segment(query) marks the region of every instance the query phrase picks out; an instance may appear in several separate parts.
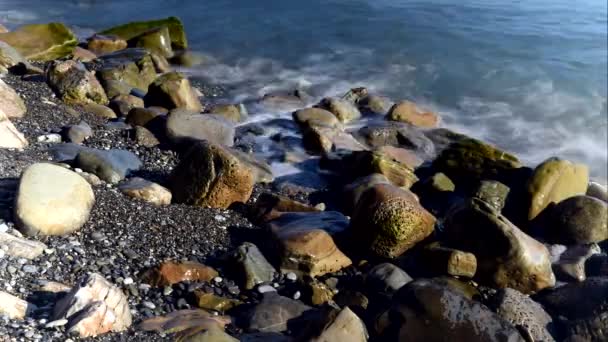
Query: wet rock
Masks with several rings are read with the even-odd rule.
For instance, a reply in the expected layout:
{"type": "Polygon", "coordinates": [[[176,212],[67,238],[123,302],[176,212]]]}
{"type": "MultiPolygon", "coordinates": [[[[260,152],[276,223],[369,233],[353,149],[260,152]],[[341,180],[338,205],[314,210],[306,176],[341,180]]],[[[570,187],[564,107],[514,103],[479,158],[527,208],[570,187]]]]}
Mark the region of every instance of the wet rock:
{"type": "Polygon", "coordinates": [[[359,178],[346,186],[343,191],[343,212],[349,214],[353,212],[356,206],[363,194],[374,186],[378,184],[391,184],[388,180],[384,175],[380,174],[372,174],[367,176],[359,178]]]}
{"type": "Polygon", "coordinates": [[[97,55],[94,53],[86,49],[76,46],[72,52],[72,59],[76,61],[83,62],[90,62],[96,59],[97,55]]]}
{"type": "Polygon", "coordinates": [[[6,316],[11,319],[15,319],[22,320],[27,316],[31,314],[36,308],[36,306],[9,293],[0,290],[0,316],[6,316]]]}
{"type": "Polygon", "coordinates": [[[453,182],[443,173],[440,172],[435,174],[426,180],[424,185],[428,191],[436,193],[447,192],[451,192],[455,191],[455,186],[453,182]]]}
{"type": "Polygon", "coordinates": [[[254,176],[250,168],[245,165],[227,148],[205,141],[195,143],[173,171],[171,185],[171,189],[174,200],[178,203],[185,203],[204,207],[225,208],[236,202],[247,202],[253,190],[254,176]]]}
{"type": "Polygon", "coordinates": [[[522,166],[516,157],[478,140],[464,137],[448,145],[434,161],[432,166],[434,170],[444,173],[458,185],[462,183],[466,184],[483,179],[490,180],[502,180],[510,177],[515,170],[522,166]]]}
{"type": "Polygon", "coordinates": [[[426,279],[419,279],[409,283],[399,290],[393,298],[393,307],[391,311],[391,323],[398,333],[395,341],[444,341],[448,335],[450,339],[460,341],[523,341],[517,330],[510,324],[478,302],[472,301],[450,288],[426,279]]]}
{"type": "Polygon", "coordinates": [[[202,54],[195,52],[191,50],[179,50],[175,52],[174,56],[170,60],[171,64],[173,64],[190,68],[196,66],[200,65],[207,61],[208,57],[202,54]]]}
{"type": "Polygon", "coordinates": [[[212,143],[219,144],[226,146],[232,146],[234,142],[235,130],[233,124],[221,117],[213,115],[203,115],[180,109],[170,111],[166,125],[166,135],[175,143],[179,143],[183,141],[194,140],[206,140],[212,143]]]}
{"type": "Polygon", "coordinates": [[[509,187],[497,181],[485,181],[481,181],[479,185],[474,191],[473,197],[477,198],[491,205],[496,211],[501,212],[505,205],[508,195],[510,191],[509,187]]]}
{"type": "Polygon", "coordinates": [[[161,74],[166,73],[173,71],[173,69],[169,63],[169,61],[164,56],[154,53],[153,52],[151,56],[156,70],[156,71],[161,74]]]}
{"type": "Polygon", "coordinates": [[[339,151],[343,150],[348,151],[360,151],[367,150],[367,147],[363,145],[355,139],[353,135],[337,128],[314,125],[303,130],[303,138],[304,146],[310,151],[314,153],[322,153],[326,154],[335,151],[339,151]]]}
{"type": "Polygon", "coordinates": [[[477,260],[474,254],[454,249],[441,246],[438,244],[431,244],[423,249],[421,257],[425,271],[432,273],[430,274],[448,275],[467,278],[473,278],[477,269],[477,260]]]}
{"type": "Polygon", "coordinates": [[[53,320],[68,319],[66,329],[70,332],[77,332],[80,337],[92,337],[112,331],[119,332],[128,329],[131,324],[132,319],[127,297],[120,289],[110,283],[99,274],[87,274],[79,280],[69,293],[58,302],[54,309],[53,320]]]}
{"type": "Polygon", "coordinates": [[[144,107],[144,102],[141,98],[128,94],[120,94],[112,98],[110,102],[109,107],[115,111],[118,116],[123,117],[127,116],[132,109],[138,107],[144,107]]]}
{"type": "Polygon", "coordinates": [[[218,316],[205,310],[197,309],[180,310],[174,311],[164,316],[159,316],[148,319],[144,321],[139,325],[139,329],[146,331],[155,331],[164,333],[176,334],[172,337],[179,341],[198,341],[196,335],[202,332],[209,331],[223,331],[225,326],[231,322],[230,317],[222,316],[218,316]]]}
{"type": "Polygon", "coordinates": [[[86,122],[82,121],[76,125],[72,125],[64,128],[64,135],[69,142],[77,144],[82,144],[85,140],[93,135],[93,130],[86,122]]]}
{"type": "Polygon", "coordinates": [[[418,127],[429,128],[434,128],[438,126],[439,122],[439,118],[437,114],[430,112],[424,112],[412,102],[408,101],[404,101],[394,104],[387,114],[387,120],[394,121],[405,122],[418,127]]]}
{"type": "Polygon", "coordinates": [[[550,158],[537,166],[527,184],[527,191],[530,201],[530,205],[528,213],[528,219],[532,220],[540,213],[551,203],[558,203],[570,197],[586,194],[589,177],[588,169],[585,165],[572,163],[568,161],[555,158],[550,158]]]}
{"type": "Polygon", "coordinates": [[[50,86],[57,94],[60,99],[66,103],[71,104],[82,104],[95,103],[104,105],[108,103],[108,99],[103,88],[95,76],[93,72],[88,71],[84,65],[80,62],[71,60],[61,62],[53,61],[47,69],[47,81],[50,86]]]}
{"type": "Polygon", "coordinates": [[[445,240],[448,246],[472,253],[476,256],[478,263],[477,277],[481,281],[499,288],[511,287],[525,293],[533,293],[548,287],[554,286],[555,278],[551,269],[551,262],[549,253],[546,247],[523,232],[488,204],[478,199],[472,199],[463,202],[452,209],[448,214],[444,224],[445,240]]]}
{"type": "Polygon", "coordinates": [[[235,270],[235,274],[239,275],[239,279],[242,287],[249,290],[253,289],[258,284],[272,281],[276,273],[275,269],[266,259],[257,246],[250,242],[246,242],[239,246],[231,257],[235,270]]]}
{"type": "Polygon", "coordinates": [[[376,153],[392,159],[407,166],[411,169],[415,169],[421,165],[422,165],[424,161],[416,155],[416,153],[411,150],[406,149],[392,146],[382,146],[372,150],[376,153]]]}
{"type": "Polygon", "coordinates": [[[507,288],[499,290],[492,300],[491,306],[496,313],[502,318],[510,323],[514,326],[521,326],[528,332],[534,341],[555,341],[554,337],[557,332],[557,328],[550,315],[545,311],[541,305],[533,300],[528,296],[514,289],[507,288]]]}
{"type": "Polygon", "coordinates": [[[164,19],[144,21],[138,21],[125,24],[107,29],[101,32],[102,35],[113,35],[126,40],[129,40],[146,32],[152,29],[160,27],[167,27],[169,34],[172,48],[178,50],[185,50],[188,46],[184,26],[180,19],[176,17],[169,17],[164,19]]]}
{"type": "Polygon", "coordinates": [[[44,62],[62,58],[70,54],[78,42],[76,36],[64,25],[60,23],[51,23],[47,24],[39,24],[25,25],[16,30],[5,33],[0,33],[0,40],[5,42],[13,47],[23,56],[28,60],[44,62]]]}
{"type": "Polygon", "coordinates": [[[211,107],[208,111],[208,113],[218,115],[224,117],[224,118],[233,122],[241,122],[247,117],[247,113],[246,109],[243,105],[225,104],[218,104],[211,107]]]}
{"type": "Polygon", "coordinates": [[[169,72],[158,77],[155,81],[150,84],[145,100],[147,106],[160,106],[169,109],[180,108],[198,113],[202,110],[202,106],[189,81],[184,75],[178,72],[169,72]]]}
{"type": "Polygon", "coordinates": [[[309,213],[286,213],[268,223],[269,227],[278,243],[281,256],[281,269],[284,273],[291,272],[309,275],[313,277],[337,271],[352,264],[351,260],[339,250],[330,234],[342,231],[348,226],[348,222],[344,216],[336,212],[311,212],[309,213]]]}
{"type": "Polygon", "coordinates": [[[217,311],[221,313],[232,309],[237,306],[243,304],[238,300],[220,297],[212,293],[208,293],[199,290],[195,290],[194,293],[198,307],[204,309],[217,311]]]}
{"type": "Polygon", "coordinates": [[[359,108],[362,112],[367,113],[379,115],[383,115],[387,114],[390,109],[393,105],[392,101],[388,98],[376,95],[370,94],[360,99],[357,103],[359,108]]]}
{"type": "Polygon", "coordinates": [[[75,161],[75,166],[86,172],[93,173],[103,180],[114,184],[119,182],[125,178],[130,172],[139,170],[142,164],[138,157],[131,152],[124,150],[108,150],[82,149],[77,155],[75,161]]]}
{"type": "Polygon", "coordinates": [[[165,58],[169,58],[173,56],[173,50],[171,44],[171,39],[168,27],[166,26],[160,26],[146,31],[128,40],[129,46],[143,48],[155,54],[165,58]]]}
{"type": "Polygon", "coordinates": [[[139,199],[159,206],[164,205],[169,205],[171,202],[172,195],[170,191],[164,187],[156,183],[148,181],[138,177],[130,179],[124,183],[120,184],[118,188],[122,192],[127,196],[139,199]]]}
{"type": "Polygon", "coordinates": [[[357,120],[361,117],[361,113],[359,112],[358,108],[348,101],[336,98],[324,98],[318,105],[319,108],[322,108],[332,113],[337,117],[340,122],[345,123],[357,120]]]}
{"type": "Polygon", "coordinates": [[[391,295],[393,294],[402,287],[413,280],[407,273],[400,268],[390,263],[382,263],[377,265],[368,272],[365,279],[366,286],[371,290],[375,292],[386,293],[391,295]]]}
{"type": "Polygon", "coordinates": [[[413,168],[409,165],[392,157],[391,155],[380,151],[355,151],[345,159],[346,163],[345,170],[351,170],[355,175],[362,176],[366,176],[372,174],[382,174],[393,184],[399,187],[410,188],[418,179],[414,172],[413,168]]]}
{"type": "Polygon", "coordinates": [[[352,232],[354,240],[369,252],[380,257],[393,258],[397,257],[431,234],[434,230],[435,218],[419,204],[415,195],[409,191],[387,184],[377,184],[364,193],[358,203],[352,219],[352,232]]]}
{"type": "Polygon", "coordinates": [[[294,342],[295,340],[294,338],[279,333],[275,333],[269,332],[267,333],[259,332],[257,333],[252,333],[244,334],[240,336],[240,341],[243,342],[294,342]]]}
{"type": "Polygon", "coordinates": [[[15,91],[15,90],[8,85],[2,80],[0,78],[0,108],[8,118],[21,118],[26,113],[27,109],[24,102],[21,98],[15,91]]]}
{"type": "Polygon", "coordinates": [[[608,303],[608,277],[590,277],[582,282],[573,282],[549,291],[545,291],[535,296],[535,300],[544,306],[550,314],[563,316],[569,319],[583,319],[606,310],[608,303]]]}
{"type": "Polygon", "coordinates": [[[601,253],[600,247],[596,244],[589,245],[580,245],[572,246],[559,256],[559,258],[553,265],[553,270],[558,280],[570,282],[571,281],[583,281],[586,279],[585,268],[586,262],[592,255],[601,253]]]}
{"type": "Polygon", "coordinates": [[[586,318],[569,321],[565,323],[565,341],[579,341],[602,342],[608,340],[608,334],[606,333],[608,330],[608,310],[604,310],[595,315],[590,316],[586,318]]]}
{"type": "Polygon", "coordinates": [[[594,182],[590,182],[587,191],[586,195],[592,197],[599,199],[605,202],[608,202],[608,188],[604,185],[594,182]]]}
{"type": "Polygon", "coordinates": [[[266,293],[261,302],[246,313],[243,318],[243,323],[247,331],[274,332],[282,332],[288,329],[292,330],[292,327],[307,321],[307,313],[311,313],[313,309],[298,301],[293,300],[286,297],[282,297],[275,293],[266,293]]]}
{"type": "Polygon", "coordinates": [[[146,128],[140,126],[136,126],[134,130],[135,132],[135,139],[138,145],[140,145],[146,147],[153,147],[159,145],[160,143],[156,136],[146,128]]]}
{"type": "Polygon", "coordinates": [[[310,340],[316,342],[351,341],[352,342],[363,342],[367,341],[368,334],[365,326],[361,319],[347,307],[341,311],[325,325],[319,336],[316,337],[310,340]]]}
{"type": "Polygon", "coordinates": [[[253,209],[253,221],[261,223],[265,223],[279,217],[284,213],[291,212],[313,212],[320,211],[316,208],[308,205],[291,199],[287,197],[271,193],[264,193],[258,197],[258,198],[253,209]]]}
{"type": "Polygon", "coordinates": [[[101,68],[97,72],[97,76],[102,83],[109,97],[115,96],[119,94],[129,94],[132,87],[148,91],[148,87],[157,77],[155,68],[150,53],[143,49],[137,48],[128,48],[128,49],[117,51],[113,53],[101,56],[99,59],[103,63],[101,68]],[[113,88],[112,92],[109,88],[113,88]]]}
{"type": "Polygon", "coordinates": [[[207,329],[191,335],[181,340],[187,342],[239,342],[239,340],[231,336],[224,331],[220,329],[215,328],[207,329]]]}
{"type": "Polygon", "coordinates": [[[547,225],[544,229],[549,237],[554,242],[568,245],[577,244],[586,244],[600,242],[608,239],[608,203],[589,196],[575,196],[562,201],[549,211],[549,216],[547,225]]]}
{"type": "Polygon", "coordinates": [[[329,127],[340,127],[340,123],[338,119],[335,115],[328,111],[320,108],[307,108],[293,112],[293,120],[304,127],[309,128],[314,126],[329,127]]]}
{"type": "Polygon", "coordinates": [[[267,110],[288,112],[289,111],[305,107],[307,102],[308,98],[302,91],[297,90],[289,93],[279,93],[265,94],[259,101],[259,105],[267,110]]]}
{"type": "Polygon", "coordinates": [[[21,132],[20,133],[13,124],[6,116],[0,108],[0,148],[13,148],[20,149],[25,148],[28,144],[26,139],[21,132]]]}
{"type": "Polygon", "coordinates": [[[271,183],[274,181],[274,177],[272,169],[268,163],[261,159],[256,158],[256,156],[250,153],[245,153],[240,151],[236,149],[232,149],[232,153],[239,159],[242,164],[250,168],[253,174],[256,183],[271,183]]]}
{"type": "Polygon", "coordinates": [[[21,63],[27,63],[26,59],[14,48],[10,45],[4,42],[5,41],[0,41],[0,73],[7,73],[9,69],[14,67],[21,63]]]}
{"type": "Polygon", "coordinates": [[[17,224],[21,231],[29,235],[64,235],[79,229],[87,220],[95,199],[91,186],[79,175],[63,167],[51,164],[39,163],[30,166],[22,173],[17,194],[14,214],[17,224]]]}
{"type": "Polygon", "coordinates": [[[23,258],[31,260],[36,258],[42,254],[47,247],[46,245],[42,243],[37,241],[24,239],[5,232],[0,232],[0,250],[4,251],[6,254],[15,258],[23,258]]]}
{"type": "Polygon", "coordinates": [[[160,287],[168,286],[185,281],[200,282],[209,281],[218,276],[218,272],[210,267],[193,261],[179,263],[171,261],[165,261],[157,267],[146,271],[142,276],[143,281],[153,286],[160,287]]]}
{"type": "Polygon", "coordinates": [[[114,119],[117,117],[115,112],[107,106],[94,103],[89,103],[84,105],[84,110],[88,112],[93,114],[98,117],[108,119],[114,119]]]}
{"type": "Polygon", "coordinates": [[[363,127],[358,130],[355,136],[360,141],[371,147],[376,148],[384,146],[391,146],[405,148],[411,150],[424,159],[434,156],[435,148],[432,141],[428,138],[418,129],[410,124],[397,122],[377,122],[363,127]]]}
{"type": "Polygon", "coordinates": [[[89,38],[87,42],[87,49],[91,51],[97,55],[102,55],[112,53],[116,51],[122,50],[127,48],[127,41],[123,39],[119,38],[115,36],[101,35],[96,34],[89,38]]]}

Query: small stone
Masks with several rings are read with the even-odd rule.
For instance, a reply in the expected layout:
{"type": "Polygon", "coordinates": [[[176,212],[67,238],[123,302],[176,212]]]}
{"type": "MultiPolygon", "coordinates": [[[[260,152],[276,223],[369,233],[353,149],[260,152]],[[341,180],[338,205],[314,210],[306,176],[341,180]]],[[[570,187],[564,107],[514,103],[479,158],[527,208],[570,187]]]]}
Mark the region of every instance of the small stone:
{"type": "Polygon", "coordinates": [[[297,276],[294,272],[288,272],[286,275],[286,279],[290,280],[290,281],[294,282],[296,281],[298,277],[297,276]]]}
{"type": "Polygon", "coordinates": [[[53,321],[52,321],[46,324],[45,327],[45,328],[50,329],[48,328],[60,327],[65,325],[69,322],[68,321],[67,319],[61,319],[53,321]]]}
{"type": "Polygon", "coordinates": [[[33,265],[26,265],[22,267],[23,272],[28,273],[37,273],[38,271],[38,267],[33,265]]]}
{"type": "Polygon", "coordinates": [[[142,301],[142,305],[147,308],[153,310],[156,308],[156,305],[153,303],[149,301],[144,301],[143,303],[142,301]]]}
{"type": "Polygon", "coordinates": [[[295,300],[297,300],[301,297],[301,293],[300,291],[296,291],[293,296],[294,301],[295,300]]]}
{"type": "Polygon", "coordinates": [[[128,277],[124,279],[123,282],[124,285],[129,285],[134,283],[134,280],[130,277],[128,277]]]}
{"type": "Polygon", "coordinates": [[[169,205],[171,202],[172,195],[170,191],[161,185],[151,182],[141,178],[136,177],[128,180],[127,182],[120,184],[118,188],[126,195],[135,198],[140,199],[158,206],[165,205],[169,205]]]}
{"type": "Polygon", "coordinates": [[[223,280],[224,279],[220,277],[216,277],[212,280],[216,283],[221,283],[223,280]]]}
{"type": "Polygon", "coordinates": [[[276,292],[276,290],[273,286],[269,285],[263,285],[258,287],[257,291],[260,293],[276,292]]]}

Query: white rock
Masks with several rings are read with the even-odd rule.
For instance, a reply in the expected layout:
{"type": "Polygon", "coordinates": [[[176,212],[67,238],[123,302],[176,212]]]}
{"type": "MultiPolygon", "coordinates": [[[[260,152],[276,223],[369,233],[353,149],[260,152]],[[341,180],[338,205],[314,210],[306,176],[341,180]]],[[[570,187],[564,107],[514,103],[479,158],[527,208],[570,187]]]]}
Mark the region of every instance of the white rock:
{"type": "Polygon", "coordinates": [[[37,141],[43,143],[61,143],[62,139],[60,134],[59,134],[51,133],[53,134],[48,134],[39,136],[37,137],[37,141]]]}
{"type": "Polygon", "coordinates": [[[28,145],[28,143],[24,136],[19,132],[8,118],[4,112],[0,108],[0,148],[11,148],[22,149],[28,145]]]}
{"type": "Polygon", "coordinates": [[[36,308],[34,305],[11,294],[6,292],[0,291],[0,315],[5,315],[12,319],[23,319],[36,308]]]}
{"type": "Polygon", "coordinates": [[[131,312],[129,309],[127,296],[119,289],[110,283],[99,274],[88,274],[83,278],[73,287],[71,291],[56,304],[54,311],[53,319],[58,320],[64,318],[68,320],[67,329],[70,332],[76,332],[82,337],[93,337],[110,331],[117,332],[126,330],[131,324],[132,320],[131,312]]]}
{"type": "Polygon", "coordinates": [[[4,81],[0,79],[0,107],[4,112],[8,118],[19,118],[23,116],[26,111],[26,107],[23,101],[19,95],[8,85],[4,81]]]}
{"type": "Polygon", "coordinates": [[[17,237],[11,234],[3,232],[0,232],[0,247],[2,251],[9,255],[13,257],[19,258],[34,259],[43,253],[47,246],[41,242],[29,240],[17,237]]]}
{"type": "Polygon", "coordinates": [[[18,227],[25,233],[29,235],[64,235],[79,229],[87,220],[95,200],[91,186],[79,175],[71,171],[56,165],[45,163],[38,163],[28,167],[22,174],[15,203],[15,216],[18,227]]]}

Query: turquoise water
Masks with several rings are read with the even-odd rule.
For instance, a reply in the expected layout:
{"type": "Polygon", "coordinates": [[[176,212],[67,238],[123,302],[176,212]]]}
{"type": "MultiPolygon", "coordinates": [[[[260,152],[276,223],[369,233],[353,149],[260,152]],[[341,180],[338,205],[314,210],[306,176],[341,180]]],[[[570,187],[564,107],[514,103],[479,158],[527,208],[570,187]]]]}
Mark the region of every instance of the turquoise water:
{"type": "Polygon", "coordinates": [[[534,164],[554,155],[588,163],[596,177],[606,179],[608,154],[607,63],[607,2],[603,0],[556,0],[488,1],[454,0],[406,1],[402,0],[264,1],[138,0],[0,0],[0,22],[10,27],[32,22],[62,21],[72,25],[82,33],[133,20],[177,15],[183,19],[193,49],[212,57],[215,62],[190,72],[195,76],[228,85],[233,100],[242,100],[276,90],[303,86],[315,95],[340,94],[354,86],[366,86],[396,99],[407,98],[413,99],[438,111],[444,119],[444,125],[487,140],[516,153],[528,163],[534,164]]]}

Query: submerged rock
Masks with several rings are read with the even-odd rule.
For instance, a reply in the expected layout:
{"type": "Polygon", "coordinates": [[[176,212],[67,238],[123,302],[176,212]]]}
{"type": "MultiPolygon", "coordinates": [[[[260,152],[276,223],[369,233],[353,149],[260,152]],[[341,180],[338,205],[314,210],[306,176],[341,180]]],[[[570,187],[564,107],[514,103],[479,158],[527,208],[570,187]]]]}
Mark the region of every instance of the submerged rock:
{"type": "Polygon", "coordinates": [[[528,219],[531,220],[538,216],[550,203],[558,203],[567,198],[579,195],[584,195],[587,190],[587,186],[589,179],[588,169],[585,165],[572,163],[566,160],[562,160],[557,158],[550,158],[537,166],[527,184],[527,191],[530,201],[530,206],[528,212],[528,219]]]}
{"type": "Polygon", "coordinates": [[[481,281],[499,288],[511,287],[525,293],[533,293],[555,285],[555,278],[551,268],[551,261],[549,253],[545,246],[523,232],[488,204],[478,199],[470,199],[455,207],[448,213],[444,226],[445,238],[447,245],[472,253],[476,256],[478,263],[477,278],[481,281]]]}
{"type": "Polygon", "coordinates": [[[364,193],[358,203],[352,219],[352,232],[354,240],[373,254],[381,257],[392,258],[397,257],[430,235],[434,231],[435,218],[419,204],[415,195],[409,191],[387,184],[377,184],[364,193]]]}
{"type": "Polygon", "coordinates": [[[255,179],[252,170],[241,162],[228,148],[205,141],[201,141],[194,144],[173,171],[171,178],[171,189],[174,200],[178,203],[185,203],[204,207],[225,208],[236,202],[247,202],[252,192],[255,179]]]}
{"type": "Polygon", "coordinates": [[[124,331],[130,327],[132,319],[127,297],[121,290],[107,281],[99,274],[88,274],[79,280],[72,290],[55,305],[53,320],[68,319],[66,329],[70,332],[75,332],[81,337],[94,337],[111,331],[116,332],[124,331]]]}
{"type": "Polygon", "coordinates": [[[79,229],[87,220],[95,200],[91,187],[80,175],[60,166],[44,163],[30,165],[23,173],[20,180],[15,205],[15,219],[20,230],[29,235],[64,235],[79,229]]]}
{"type": "Polygon", "coordinates": [[[21,26],[16,30],[5,33],[0,33],[0,41],[4,41],[13,47],[28,60],[39,61],[44,62],[62,58],[71,54],[78,42],[77,37],[64,25],[60,23],[51,23],[47,24],[36,24],[21,26]]]}

